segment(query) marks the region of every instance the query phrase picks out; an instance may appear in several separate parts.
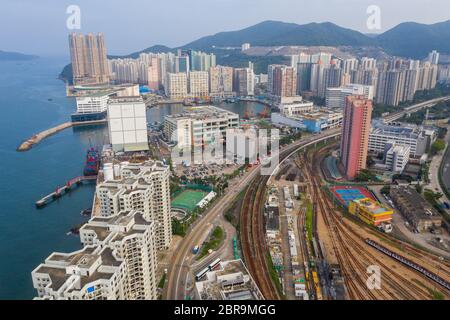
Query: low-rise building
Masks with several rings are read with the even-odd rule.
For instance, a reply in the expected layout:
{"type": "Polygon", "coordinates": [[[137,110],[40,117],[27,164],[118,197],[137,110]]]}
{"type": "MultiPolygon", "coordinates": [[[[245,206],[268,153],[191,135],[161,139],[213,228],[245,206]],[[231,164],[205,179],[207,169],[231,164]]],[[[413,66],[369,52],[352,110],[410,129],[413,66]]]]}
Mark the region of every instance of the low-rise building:
{"type": "Polygon", "coordinates": [[[291,97],[287,98],[283,98],[283,102],[279,105],[280,112],[283,116],[290,117],[302,115],[304,113],[311,112],[315,109],[314,108],[313,102],[305,101],[303,101],[301,97],[291,97]]]}
{"type": "Polygon", "coordinates": [[[264,299],[259,289],[242,261],[243,260],[232,260],[220,262],[218,269],[207,272],[205,280],[197,282],[195,284],[197,298],[201,300],[260,300],[264,299]]]}
{"type": "Polygon", "coordinates": [[[369,139],[368,149],[370,152],[381,153],[385,152],[385,147],[388,142],[393,142],[400,145],[410,146],[410,157],[420,158],[423,154],[427,153],[432,143],[436,140],[437,136],[434,130],[410,124],[394,123],[387,124],[382,121],[374,120],[372,123],[369,139]]]}
{"type": "Polygon", "coordinates": [[[425,231],[432,227],[440,227],[442,223],[442,218],[432,207],[414,188],[408,186],[394,185],[390,189],[390,196],[396,207],[411,226],[420,232],[425,231]]]}
{"type": "Polygon", "coordinates": [[[362,220],[367,223],[371,225],[377,226],[383,223],[388,223],[392,220],[393,210],[369,198],[364,198],[360,199],[356,199],[350,202],[348,208],[349,212],[362,220]]]}
{"type": "Polygon", "coordinates": [[[334,111],[322,109],[316,109],[310,112],[303,112],[293,116],[289,116],[283,115],[279,113],[271,113],[271,119],[272,123],[276,125],[283,125],[306,130],[310,132],[317,133],[329,129],[336,128],[342,125],[343,117],[343,113],[340,111],[334,111]]]}

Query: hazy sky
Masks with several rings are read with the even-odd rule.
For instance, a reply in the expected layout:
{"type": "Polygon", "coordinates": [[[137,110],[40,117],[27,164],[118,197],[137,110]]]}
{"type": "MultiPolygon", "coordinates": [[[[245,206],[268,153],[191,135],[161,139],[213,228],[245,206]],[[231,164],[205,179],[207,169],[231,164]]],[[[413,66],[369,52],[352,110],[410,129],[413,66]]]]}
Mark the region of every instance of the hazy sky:
{"type": "Polygon", "coordinates": [[[366,26],[367,15],[366,10],[369,5],[378,5],[381,10],[381,31],[385,31],[401,22],[410,21],[425,23],[433,23],[450,19],[450,0],[445,0],[163,0],[0,0],[0,50],[18,51],[43,55],[68,55],[67,34],[71,31],[66,28],[67,15],[66,10],[69,5],[78,5],[81,10],[81,32],[104,32],[109,54],[126,54],[156,44],[164,44],[172,47],[182,45],[201,37],[223,31],[237,30],[267,20],[277,20],[302,24],[312,22],[321,22],[328,21],[366,33],[371,32],[366,26]]]}

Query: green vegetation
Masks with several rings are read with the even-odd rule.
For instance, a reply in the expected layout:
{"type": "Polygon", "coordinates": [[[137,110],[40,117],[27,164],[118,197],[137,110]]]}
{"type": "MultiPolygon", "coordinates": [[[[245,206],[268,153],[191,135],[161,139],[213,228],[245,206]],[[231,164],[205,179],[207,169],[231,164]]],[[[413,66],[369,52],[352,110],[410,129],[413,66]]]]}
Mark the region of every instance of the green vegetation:
{"type": "Polygon", "coordinates": [[[291,135],[280,138],[279,142],[280,146],[282,146],[290,144],[295,141],[301,139],[302,135],[302,132],[298,132],[291,135]]]}
{"type": "Polygon", "coordinates": [[[255,124],[259,127],[257,128],[264,129],[271,129],[272,127],[272,125],[266,120],[260,120],[255,124]]]}
{"type": "Polygon", "coordinates": [[[382,194],[389,195],[390,193],[390,187],[389,185],[385,185],[385,187],[384,185],[380,191],[382,194]]]}
{"type": "Polygon", "coordinates": [[[197,260],[201,259],[202,258],[207,255],[209,250],[217,250],[223,241],[225,236],[224,234],[224,230],[219,226],[215,226],[217,227],[214,229],[208,242],[204,243],[201,250],[200,254],[197,256],[197,260]]]}
{"type": "Polygon", "coordinates": [[[429,189],[425,189],[423,194],[425,199],[432,205],[434,209],[435,209],[447,219],[448,215],[438,202],[438,201],[442,196],[443,198],[443,194],[439,192],[436,192],[436,193],[429,189]]]}
{"type": "Polygon", "coordinates": [[[183,237],[186,235],[186,231],[189,225],[185,222],[180,221],[176,219],[172,219],[172,234],[174,235],[178,235],[183,237]]]}
{"type": "MultiPolygon", "coordinates": [[[[437,98],[446,96],[450,95],[450,87],[443,85],[437,85],[435,89],[422,91],[417,92],[413,101],[407,104],[408,105],[414,104],[437,98]]],[[[445,119],[450,117],[450,101],[444,101],[435,105],[428,109],[430,119],[445,119]]],[[[405,115],[400,121],[416,124],[422,124],[422,123],[426,116],[427,109],[423,109],[409,115],[405,115]]]]}
{"type": "Polygon", "coordinates": [[[289,58],[282,56],[253,56],[247,55],[241,52],[241,50],[230,50],[215,49],[211,50],[206,50],[213,53],[216,55],[217,64],[221,65],[230,66],[236,68],[241,68],[248,67],[250,61],[254,66],[254,70],[255,74],[267,73],[268,65],[273,64],[289,64],[289,58]]]}
{"type": "Polygon", "coordinates": [[[424,163],[426,164],[422,165],[421,170],[420,177],[421,175],[421,180],[428,184],[430,182],[429,175],[429,163],[424,163]]]}
{"type": "Polygon", "coordinates": [[[355,181],[358,182],[368,182],[372,181],[374,182],[378,182],[379,180],[376,175],[369,170],[365,169],[362,169],[355,178],[355,181]]]}
{"type": "Polygon", "coordinates": [[[163,289],[165,284],[166,277],[166,273],[165,272],[159,282],[158,287],[158,288],[163,289]]]}
{"type": "Polygon", "coordinates": [[[307,199],[306,206],[306,217],[305,221],[306,225],[308,240],[311,241],[313,236],[312,234],[313,230],[313,207],[312,203],[308,200],[307,199]]]}
{"type": "Polygon", "coordinates": [[[244,197],[246,190],[245,188],[244,190],[240,192],[233,202],[225,211],[224,215],[225,219],[229,222],[238,230],[239,230],[239,212],[242,200],[244,197]]]}
{"type": "Polygon", "coordinates": [[[278,273],[273,263],[270,253],[267,253],[267,257],[268,269],[270,276],[278,291],[278,292],[282,298],[283,296],[283,292],[282,287],[278,273]]]}
{"type": "Polygon", "coordinates": [[[446,145],[445,141],[441,139],[437,139],[431,146],[431,151],[430,149],[431,156],[433,156],[444,150],[445,150],[446,145]]]}
{"type": "Polygon", "coordinates": [[[387,112],[392,113],[400,111],[398,106],[394,107],[395,106],[390,106],[379,104],[374,104],[374,107],[372,113],[372,118],[380,118],[382,115],[383,114],[387,112]]]}
{"type": "Polygon", "coordinates": [[[444,300],[445,296],[440,292],[429,287],[419,280],[417,279],[412,279],[415,283],[421,286],[427,290],[431,296],[433,300],[444,300]]]}

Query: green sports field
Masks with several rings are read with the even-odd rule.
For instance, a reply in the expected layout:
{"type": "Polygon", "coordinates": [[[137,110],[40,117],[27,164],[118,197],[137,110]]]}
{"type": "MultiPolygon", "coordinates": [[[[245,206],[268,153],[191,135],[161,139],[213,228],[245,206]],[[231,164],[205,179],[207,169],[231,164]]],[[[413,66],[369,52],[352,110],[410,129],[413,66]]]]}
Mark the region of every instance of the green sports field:
{"type": "Polygon", "coordinates": [[[179,208],[189,211],[187,212],[192,212],[195,208],[197,204],[198,203],[209,193],[198,190],[194,190],[186,189],[176,196],[171,202],[171,206],[175,208],[179,208]]]}

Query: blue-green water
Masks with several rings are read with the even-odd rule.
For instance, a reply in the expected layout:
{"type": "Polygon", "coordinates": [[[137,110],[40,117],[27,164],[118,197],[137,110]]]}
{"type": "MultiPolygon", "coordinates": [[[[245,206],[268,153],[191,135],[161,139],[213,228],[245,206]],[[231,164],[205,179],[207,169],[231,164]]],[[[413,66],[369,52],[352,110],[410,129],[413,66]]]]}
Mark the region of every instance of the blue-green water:
{"type": "Polygon", "coordinates": [[[75,107],[75,100],[65,97],[65,84],[56,78],[68,59],[41,59],[29,62],[0,62],[0,249],[0,299],[30,299],[36,294],[32,286],[30,272],[53,251],[70,251],[80,248],[79,237],[66,235],[70,228],[80,223],[85,219],[80,215],[80,211],[91,206],[94,186],[85,186],[78,189],[42,210],[35,209],[34,202],[71,178],[80,175],[82,171],[85,152],[91,142],[98,145],[103,142],[106,132],[104,128],[77,130],[68,129],[43,141],[28,152],[21,153],[14,151],[20,142],[37,132],[68,120],[75,107]]]}
{"type": "MultiPolygon", "coordinates": [[[[106,127],[75,129],[68,129],[46,139],[27,152],[16,152],[16,148],[23,140],[40,131],[67,121],[75,109],[75,100],[65,97],[65,84],[56,78],[67,62],[66,58],[41,58],[35,61],[21,62],[0,62],[0,253],[0,299],[30,299],[34,297],[35,291],[32,286],[30,273],[36,267],[53,251],[68,252],[81,248],[78,237],[65,234],[73,227],[86,220],[79,212],[91,206],[94,189],[93,185],[84,186],[42,209],[36,209],[34,204],[36,200],[47,194],[70,179],[81,174],[86,150],[91,145],[100,145],[108,141],[106,127]]],[[[219,106],[238,113],[242,116],[247,111],[256,113],[265,109],[262,105],[251,103],[222,104],[219,106]]],[[[161,106],[148,111],[149,122],[161,121],[164,115],[180,111],[182,106],[161,106]]]]}

